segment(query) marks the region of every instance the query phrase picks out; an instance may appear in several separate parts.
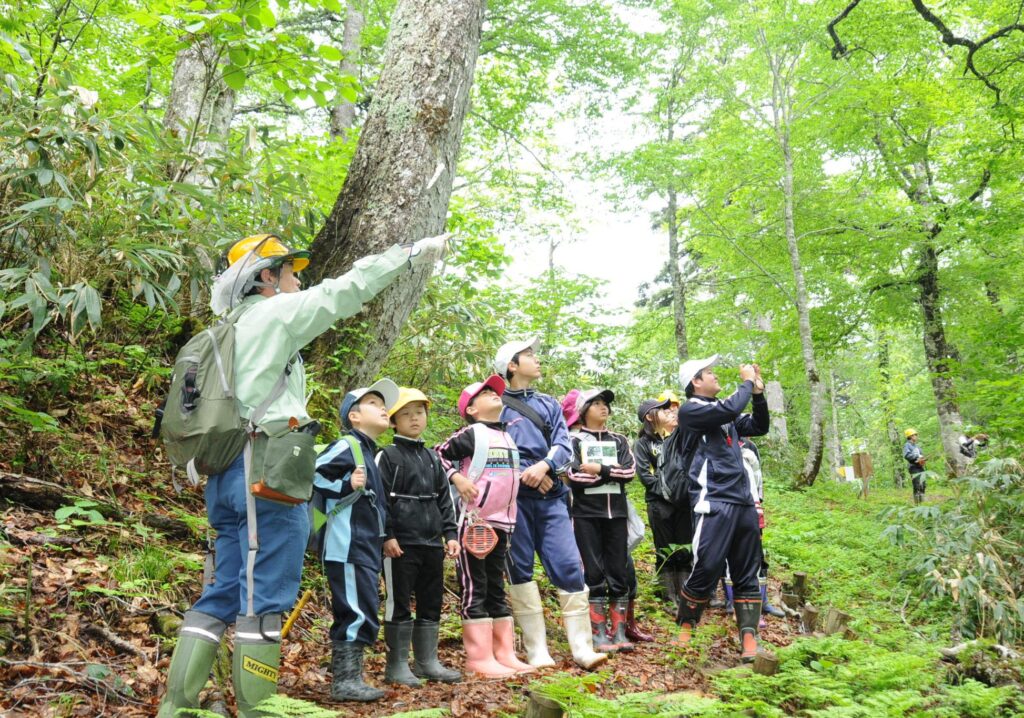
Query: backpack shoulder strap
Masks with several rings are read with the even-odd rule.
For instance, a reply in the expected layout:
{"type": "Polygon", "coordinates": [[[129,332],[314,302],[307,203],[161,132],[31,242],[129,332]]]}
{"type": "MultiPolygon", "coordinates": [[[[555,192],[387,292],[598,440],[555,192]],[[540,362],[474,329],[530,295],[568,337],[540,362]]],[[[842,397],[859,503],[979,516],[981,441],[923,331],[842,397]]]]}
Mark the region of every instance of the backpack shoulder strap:
{"type": "Polygon", "coordinates": [[[488,456],[490,441],[489,433],[487,427],[479,423],[473,423],[471,429],[474,435],[474,449],[469,469],[469,479],[475,482],[482,474],[486,466],[488,456]]]}
{"type": "Polygon", "coordinates": [[[507,393],[502,395],[502,401],[504,405],[514,410],[532,422],[541,432],[549,448],[551,444],[551,429],[539,413],[522,400],[517,397],[509,396],[507,393]]]}

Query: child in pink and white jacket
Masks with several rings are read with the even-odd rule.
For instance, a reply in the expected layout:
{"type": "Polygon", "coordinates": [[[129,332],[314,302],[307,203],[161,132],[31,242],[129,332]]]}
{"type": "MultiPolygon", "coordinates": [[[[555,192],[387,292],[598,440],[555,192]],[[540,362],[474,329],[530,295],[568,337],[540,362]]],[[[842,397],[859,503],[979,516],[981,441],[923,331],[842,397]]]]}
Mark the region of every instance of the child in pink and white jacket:
{"type": "Polygon", "coordinates": [[[517,658],[514,651],[514,625],[504,586],[504,571],[510,536],[516,522],[516,500],[520,484],[519,453],[514,441],[499,420],[506,383],[499,375],[493,375],[486,380],[469,385],[463,390],[458,403],[459,414],[468,422],[468,426],[456,432],[436,449],[446,475],[459,494],[459,538],[460,544],[473,518],[485,522],[496,532],[497,544],[485,557],[478,557],[466,550],[459,552],[457,574],[461,588],[461,609],[464,645],[467,655],[467,669],[487,677],[503,677],[534,671],[533,667],[517,658]]]}

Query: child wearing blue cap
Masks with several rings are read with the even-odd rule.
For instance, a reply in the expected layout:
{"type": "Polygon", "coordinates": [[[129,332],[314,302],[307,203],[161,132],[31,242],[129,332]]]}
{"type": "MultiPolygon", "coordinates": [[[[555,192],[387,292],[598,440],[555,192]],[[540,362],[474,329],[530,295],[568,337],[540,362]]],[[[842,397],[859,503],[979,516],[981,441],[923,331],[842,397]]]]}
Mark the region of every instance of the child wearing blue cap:
{"type": "Polygon", "coordinates": [[[391,379],[381,379],[370,386],[348,392],[342,402],[340,416],[345,432],[319,455],[316,464],[314,505],[321,504],[323,509],[321,516],[314,515],[314,527],[319,533],[319,554],[330,589],[334,620],[330,630],[332,645],[332,699],[340,701],[373,701],[382,697],[384,692],[363,682],[362,673],[364,650],[376,641],[379,629],[378,611],[379,607],[378,584],[382,566],[382,553],[388,509],[384,486],[374,458],[377,452],[376,439],[390,427],[388,411],[398,400],[399,389],[391,379]]]}

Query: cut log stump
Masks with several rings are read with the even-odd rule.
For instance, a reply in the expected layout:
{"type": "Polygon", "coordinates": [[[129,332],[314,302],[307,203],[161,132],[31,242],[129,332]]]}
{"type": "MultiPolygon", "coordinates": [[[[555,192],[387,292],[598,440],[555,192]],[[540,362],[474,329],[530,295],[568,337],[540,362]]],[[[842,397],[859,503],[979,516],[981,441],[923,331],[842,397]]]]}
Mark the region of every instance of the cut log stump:
{"type": "Polygon", "coordinates": [[[536,693],[530,693],[526,712],[525,714],[526,718],[562,718],[565,714],[560,704],[552,699],[536,693]]]}

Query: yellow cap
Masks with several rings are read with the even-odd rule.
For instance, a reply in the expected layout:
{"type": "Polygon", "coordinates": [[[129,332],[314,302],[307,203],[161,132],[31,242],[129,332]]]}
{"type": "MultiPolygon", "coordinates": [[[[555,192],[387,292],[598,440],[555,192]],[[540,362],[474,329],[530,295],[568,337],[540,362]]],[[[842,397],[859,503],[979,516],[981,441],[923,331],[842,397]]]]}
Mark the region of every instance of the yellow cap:
{"type": "Polygon", "coordinates": [[[667,401],[673,404],[680,404],[680,400],[676,394],[670,390],[668,390],[663,392],[657,397],[657,401],[660,403],[667,401]]]}
{"type": "Polygon", "coordinates": [[[284,261],[291,260],[293,264],[293,272],[299,272],[308,266],[310,253],[306,250],[296,250],[285,246],[277,236],[272,234],[251,235],[237,242],[229,249],[227,257],[230,266],[254,249],[260,257],[267,259],[280,257],[284,261]]]}
{"type": "Polygon", "coordinates": [[[910,437],[918,434],[917,430],[913,428],[907,428],[904,433],[906,438],[910,438],[910,437]]]}
{"type": "Polygon", "coordinates": [[[424,402],[428,410],[431,404],[427,396],[421,391],[415,388],[405,387],[399,387],[399,396],[396,402],[389,410],[389,417],[394,416],[404,405],[414,402],[424,402]]]}

